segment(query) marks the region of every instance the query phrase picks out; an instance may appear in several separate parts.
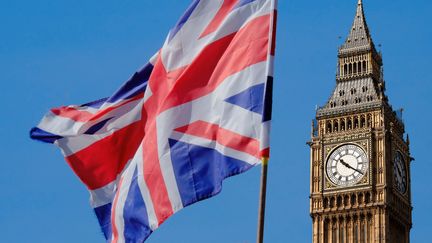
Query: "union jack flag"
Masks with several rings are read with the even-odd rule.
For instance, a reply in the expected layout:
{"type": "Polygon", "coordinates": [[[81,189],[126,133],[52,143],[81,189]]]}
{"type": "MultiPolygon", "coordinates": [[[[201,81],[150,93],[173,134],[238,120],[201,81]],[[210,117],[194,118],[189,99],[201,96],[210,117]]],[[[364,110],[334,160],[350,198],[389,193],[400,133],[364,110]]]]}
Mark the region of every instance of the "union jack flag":
{"type": "Polygon", "coordinates": [[[172,214],[193,203],[213,196],[220,192],[223,179],[243,172],[261,163],[261,158],[269,156],[269,139],[272,80],[276,16],[276,0],[195,0],[170,32],[162,48],[141,70],[137,72],[112,96],[82,105],[73,105],[52,109],[31,132],[31,138],[57,145],[62,151],[69,165],[90,191],[90,201],[108,242],[142,242],[172,214]]]}

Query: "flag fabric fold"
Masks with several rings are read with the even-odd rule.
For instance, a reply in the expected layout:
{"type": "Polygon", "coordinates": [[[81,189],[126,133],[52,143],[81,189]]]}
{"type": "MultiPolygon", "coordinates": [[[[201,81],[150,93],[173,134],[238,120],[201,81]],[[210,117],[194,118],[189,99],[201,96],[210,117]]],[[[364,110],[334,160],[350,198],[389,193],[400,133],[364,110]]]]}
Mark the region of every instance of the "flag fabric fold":
{"type": "Polygon", "coordinates": [[[243,172],[261,163],[261,158],[269,156],[269,136],[271,113],[271,100],[276,12],[276,0],[195,0],[171,30],[162,48],[142,69],[137,72],[112,96],[82,105],[74,105],[51,109],[30,133],[32,139],[55,144],[61,149],[67,162],[90,192],[90,201],[108,242],[144,242],[168,217],[185,207],[220,193],[223,179],[243,172]]]}

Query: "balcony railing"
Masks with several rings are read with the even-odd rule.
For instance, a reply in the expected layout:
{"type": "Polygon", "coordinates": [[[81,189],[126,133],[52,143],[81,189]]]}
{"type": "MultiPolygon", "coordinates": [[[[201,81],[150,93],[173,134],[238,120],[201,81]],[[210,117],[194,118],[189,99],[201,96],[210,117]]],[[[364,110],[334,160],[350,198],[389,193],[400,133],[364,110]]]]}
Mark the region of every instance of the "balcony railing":
{"type": "Polygon", "coordinates": [[[344,79],[356,77],[361,77],[366,76],[372,74],[372,73],[369,69],[369,71],[356,72],[345,74],[336,74],[336,78],[339,79],[344,79]]]}

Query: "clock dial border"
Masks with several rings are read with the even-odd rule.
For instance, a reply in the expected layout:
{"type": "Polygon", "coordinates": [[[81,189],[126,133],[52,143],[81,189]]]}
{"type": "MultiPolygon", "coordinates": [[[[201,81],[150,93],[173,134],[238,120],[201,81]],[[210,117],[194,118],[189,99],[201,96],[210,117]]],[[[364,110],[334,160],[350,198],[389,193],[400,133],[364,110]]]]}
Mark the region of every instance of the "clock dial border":
{"type": "Polygon", "coordinates": [[[408,176],[406,160],[404,157],[403,153],[399,150],[397,150],[394,152],[393,163],[393,174],[394,186],[397,192],[398,192],[403,195],[404,195],[407,193],[408,189],[408,176]],[[404,186],[404,190],[401,190],[398,183],[397,174],[396,159],[398,158],[398,154],[400,159],[399,162],[403,167],[404,168],[399,168],[399,173],[403,173],[402,178],[404,175],[405,179],[404,186]],[[403,171],[401,172],[400,169],[403,169],[403,171]]]}
{"type": "MultiPolygon", "coordinates": [[[[347,143],[339,144],[328,150],[327,156],[325,164],[325,175],[327,179],[334,187],[341,188],[351,187],[368,183],[365,179],[367,180],[370,166],[370,161],[368,151],[364,147],[359,144],[350,142],[351,143],[347,143]],[[357,164],[354,172],[349,176],[345,176],[345,181],[340,180],[343,178],[336,178],[336,176],[331,176],[330,174],[334,175],[335,169],[334,161],[331,161],[333,155],[337,155],[335,157],[341,158],[342,153],[337,151],[344,147],[349,148],[353,148],[353,154],[347,154],[348,151],[343,154],[344,157],[345,154],[350,155],[357,153],[358,155],[357,159],[361,158],[362,165],[360,169],[357,164]],[[360,170],[363,174],[358,173],[357,170],[360,170]],[[328,164],[333,162],[332,167],[328,164]]],[[[363,145],[368,145],[364,141],[363,145]]]]}

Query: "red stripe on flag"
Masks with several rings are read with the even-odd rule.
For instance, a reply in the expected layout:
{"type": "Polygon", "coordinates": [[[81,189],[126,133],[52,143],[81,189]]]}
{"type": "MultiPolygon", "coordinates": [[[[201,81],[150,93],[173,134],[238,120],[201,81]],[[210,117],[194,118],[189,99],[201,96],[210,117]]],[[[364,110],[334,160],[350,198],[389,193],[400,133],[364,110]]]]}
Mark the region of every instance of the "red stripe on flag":
{"type": "Polygon", "coordinates": [[[99,111],[95,113],[91,113],[87,111],[83,110],[80,110],[74,107],[63,107],[51,109],[51,112],[58,116],[71,119],[72,120],[79,122],[84,122],[96,120],[114,110],[120,107],[132,102],[140,99],[144,97],[142,93],[138,95],[119,104],[107,108],[99,111]]]}
{"type": "Polygon", "coordinates": [[[140,122],[135,122],[115,132],[111,135],[100,140],[78,152],[66,157],[66,160],[77,175],[90,190],[94,190],[102,187],[110,183],[116,179],[118,174],[122,171],[126,163],[131,159],[132,159],[140,144],[144,135],[143,130],[143,124],[140,122]]]}
{"type": "Polygon", "coordinates": [[[259,141],[255,139],[248,137],[243,136],[239,134],[226,129],[222,128],[215,124],[208,123],[204,121],[198,121],[191,124],[175,129],[175,131],[181,132],[187,134],[212,140],[216,141],[223,146],[227,147],[243,152],[247,153],[257,158],[261,158],[259,147],[259,141]]]}
{"type": "Polygon", "coordinates": [[[234,7],[238,2],[238,0],[224,0],[221,7],[220,8],[210,24],[209,24],[205,30],[201,35],[200,38],[202,38],[211,33],[212,33],[218,29],[221,24],[232,10],[234,7]]]}
{"type": "Polygon", "coordinates": [[[58,108],[55,108],[51,109],[51,112],[58,116],[71,119],[72,120],[79,122],[84,122],[89,120],[94,114],[87,111],[80,110],[76,110],[78,109],[74,107],[62,107],[58,108]]]}
{"type": "Polygon", "coordinates": [[[263,150],[260,152],[260,157],[263,158],[269,158],[270,154],[270,148],[267,148],[263,150]]]}
{"type": "Polygon", "coordinates": [[[159,225],[163,223],[167,218],[173,214],[173,209],[171,203],[169,199],[167,188],[163,177],[161,169],[162,165],[160,165],[159,161],[157,139],[157,129],[155,125],[152,129],[148,129],[143,143],[144,173],[144,178],[149,189],[155,211],[158,221],[159,225]]]}

